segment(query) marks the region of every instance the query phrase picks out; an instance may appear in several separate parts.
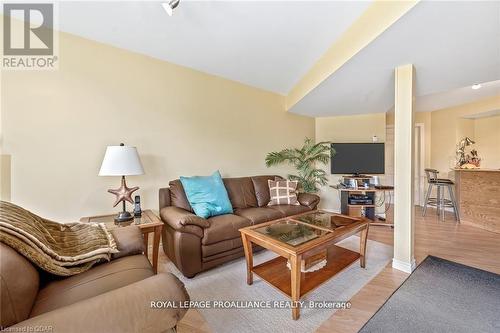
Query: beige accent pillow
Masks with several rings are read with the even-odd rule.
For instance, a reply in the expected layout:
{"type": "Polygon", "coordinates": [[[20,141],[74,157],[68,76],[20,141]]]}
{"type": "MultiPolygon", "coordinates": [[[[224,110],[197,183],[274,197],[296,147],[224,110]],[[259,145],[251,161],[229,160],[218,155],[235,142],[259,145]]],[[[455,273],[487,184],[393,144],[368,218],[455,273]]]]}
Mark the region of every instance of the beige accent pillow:
{"type": "Polygon", "coordinates": [[[300,205],[297,199],[297,189],[298,183],[297,181],[283,180],[268,180],[269,189],[270,193],[270,201],[268,206],[281,205],[300,205]]]}

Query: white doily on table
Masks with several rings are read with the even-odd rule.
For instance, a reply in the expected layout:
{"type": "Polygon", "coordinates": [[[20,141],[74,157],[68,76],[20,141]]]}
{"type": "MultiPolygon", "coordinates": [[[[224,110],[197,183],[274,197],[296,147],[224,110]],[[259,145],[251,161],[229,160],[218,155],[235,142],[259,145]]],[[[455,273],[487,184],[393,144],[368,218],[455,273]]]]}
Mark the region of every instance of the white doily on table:
{"type": "MultiPolygon", "coordinates": [[[[328,260],[324,259],[322,260],[309,268],[310,269],[304,270],[301,271],[303,272],[311,272],[319,270],[326,266],[328,260]]],[[[291,270],[291,265],[289,261],[288,260],[286,265],[289,270],[291,270]]]]}

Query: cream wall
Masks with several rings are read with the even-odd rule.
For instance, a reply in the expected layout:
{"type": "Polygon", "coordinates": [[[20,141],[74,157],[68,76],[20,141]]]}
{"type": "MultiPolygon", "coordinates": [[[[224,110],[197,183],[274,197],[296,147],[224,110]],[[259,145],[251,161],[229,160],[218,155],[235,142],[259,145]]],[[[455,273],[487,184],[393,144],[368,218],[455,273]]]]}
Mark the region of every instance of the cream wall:
{"type": "MultiPolygon", "coordinates": [[[[415,112],[415,124],[424,124],[424,138],[425,150],[424,166],[438,169],[443,177],[453,177],[450,168],[454,165],[456,143],[466,135],[476,139],[476,147],[483,159],[482,167],[489,168],[500,168],[500,116],[475,119],[467,119],[462,117],[493,110],[500,109],[500,96],[495,96],[461,106],[428,112],[415,112]]],[[[326,117],[316,118],[316,141],[345,142],[371,142],[372,135],[377,135],[380,142],[386,142],[386,125],[394,125],[394,114],[392,110],[386,113],[371,114],[350,116],[326,117]]],[[[335,211],[340,209],[340,203],[338,192],[328,187],[324,187],[320,193],[322,200],[319,207],[335,211]]],[[[330,175],[330,165],[324,168],[329,176],[329,184],[337,184],[341,175],[330,175]]],[[[391,180],[381,177],[383,182],[392,183],[391,180]]],[[[386,161],[386,170],[391,167],[390,162],[386,161]]]]}
{"type": "MultiPolygon", "coordinates": [[[[464,119],[463,116],[470,116],[476,114],[500,109],[500,96],[494,96],[471,103],[449,108],[434,111],[431,113],[432,129],[431,135],[432,139],[431,162],[432,167],[440,171],[441,177],[453,177],[453,173],[450,169],[454,166],[456,145],[465,135],[474,138],[475,135],[474,120],[470,119],[464,119]]],[[[491,152],[495,155],[495,151],[499,146],[494,143],[486,141],[481,149],[478,148],[479,155],[489,159],[495,159],[491,157],[485,157],[491,152]]],[[[491,167],[500,168],[500,164],[491,167]]],[[[487,163],[481,166],[486,167],[487,163]]],[[[496,131],[499,131],[497,126],[496,131]]],[[[489,129],[495,129],[494,127],[489,129]]]]}
{"type": "MultiPolygon", "coordinates": [[[[424,127],[424,146],[425,146],[424,150],[425,154],[424,159],[424,164],[426,168],[431,168],[431,154],[432,144],[431,146],[432,138],[432,121],[431,112],[415,112],[415,124],[422,124],[424,127]]],[[[390,110],[386,115],[386,119],[387,125],[394,126],[394,110],[390,110]]]]}
{"type": "Polygon", "coordinates": [[[11,166],[10,155],[6,155],[0,154],[0,200],[9,201],[11,197],[10,192],[11,187],[10,180],[11,166]]]}
{"type": "MultiPolygon", "coordinates": [[[[338,143],[361,142],[372,142],[372,138],[375,134],[381,142],[385,142],[386,130],[386,113],[377,113],[375,114],[368,114],[348,116],[324,117],[316,118],[315,127],[316,125],[316,141],[329,141],[338,143]]],[[[336,211],[340,211],[340,205],[339,192],[325,185],[319,193],[321,197],[320,208],[336,211]]],[[[330,163],[323,168],[329,176],[329,184],[337,184],[342,175],[330,175],[330,163]]]]}
{"type": "MultiPolygon", "coordinates": [[[[10,155],[3,154],[3,145],[2,116],[1,97],[0,93],[0,200],[10,200],[10,155]]],[[[0,69],[0,92],[1,90],[2,76],[2,72],[0,69]]],[[[0,18],[0,23],[4,22],[0,18]]]]}
{"type": "MultiPolygon", "coordinates": [[[[440,171],[441,177],[454,177],[451,168],[454,167],[456,145],[463,137],[468,136],[476,140],[476,148],[483,159],[482,167],[489,168],[500,168],[500,164],[498,160],[500,157],[500,146],[497,141],[498,129],[497,117],[488,117],[476,119],[469,119],[465,117],[500,109],[500,96],[494,96],[463,105],[427,112],[415,112],[415,123],[419,123],[424,124],[425,156],[424,163],[425,167],[434,168],[440,171]]],[[[394,125],[394,114],[391,110],[386,117],[387,125],[394,125]]]]}
{"type": "Polygon", "coordinates": [[[432,133],[432,121],[431,112],[419,112],[415,114],[415,124],[423,124],[424,128],[424,144],[425,148],[424,149],[425,153],[424,160],[424,164],[425,168],[430,168],[431,166],[432,133]]]}
{"type": "Polygon", "coordinates": [[[168,181],[183,175],[206,175],[220,168],[224,177],[275,173],[284,174],[288,170],[281,168],[266,169],[264,159],[267,152],[302,144],[304,137],[315,137],[314,119],[286,113],[284,97],[186,68],[70,35],[60,33],[60,62],[58,71],[3,72],[1,93],[3,153],[11,155],[11,197],[12,201],[49,218],[65,221],[74,220],[86,215],[110,213],[119,210],[111,207],[115,197],[105,191],[119,186],[119,177],[97,177],[106,146],[122,143],[137,146],[147,174],[128,178],[129,185],[139,185],[144,208],[157,209],[158,188],[168,185],[168,181]]]}
{"type": "Polygon", "coordinates": [[[500,115],[490,117],[480,118],[473,120],[474,126],[474,138],[476,143],[475,147],[478,151],[481,158],[482,156],[481,167],[486,168],[500,169],[500,115]]]}

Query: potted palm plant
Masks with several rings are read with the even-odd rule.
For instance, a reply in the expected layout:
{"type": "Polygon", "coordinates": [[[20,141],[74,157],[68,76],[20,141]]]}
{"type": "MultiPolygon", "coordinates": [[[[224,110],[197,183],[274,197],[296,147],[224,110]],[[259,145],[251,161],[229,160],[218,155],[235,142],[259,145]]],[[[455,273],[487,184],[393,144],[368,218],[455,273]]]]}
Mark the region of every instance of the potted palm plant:
{"type": "Polygon", "coordinates": [[[267,167],[283,164],[291,164],[297,171],[297,175],[288,175],[288,179],[298,181],[300,191],[308,193],[315,193],[319,191],[319,187],[327,184],[327,174],[323,169],[317,168],[317,164],[327,165],[330,159],[336,153],[329,142],[321,142],[315,143],[311,138],[305,138],[304,145],[300,148],[287,148],[277,152],[268,153],[265,160],[267,167]]]}

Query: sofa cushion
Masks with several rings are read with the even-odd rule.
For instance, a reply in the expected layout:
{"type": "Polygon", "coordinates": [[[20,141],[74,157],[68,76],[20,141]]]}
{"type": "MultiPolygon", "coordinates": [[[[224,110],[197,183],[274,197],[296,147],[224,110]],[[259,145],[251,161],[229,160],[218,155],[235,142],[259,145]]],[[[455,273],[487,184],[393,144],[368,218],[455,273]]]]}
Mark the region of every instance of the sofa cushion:
{"type": "Polygon", "coordinates": [[[139,227],[135,225],[130,225],[128,226],[111,229],[110,231],[115,241],[117,248],[120,251],[117,253],[113,253],[111,258],[116,259],[127,256],[141,254],[144,252],[144,246],[143,235],[139,227]]]}
{"type": "Polygon", "coordinates": [[[300,205],[297,199],[297,191],[298,181],[282,180],[268,180],[269,187],[270,193],[270,201],[267,206],[282,205],[300,205]]]}
{"type": "Polygon", "coordinates": [[[269,206],[269,208],[274,209],[279,211],[286,216],[290,216],[306,212],[311,210],[309,207],[300,205],[275,205],[273,206],[269,206]]]}
{"type": "Polygon", "coordinates": [[[4,328],[15,324],[28,318],[37,295],[39,286],[39,273],[31,263],[24,257],[12,248],[0,242],[0,328],[4,328]]]}
{"type": "Polygon", "coordinates": [[[186,195],[191,206],[197,215],[204,218],[232,213],[233,209],[219,171],[215,171],[212,175],[208,176],[179,177],[185,191],[186,195]]]}
{"type": "Polygon", "coordinates": [[[228,178],[224,179],[224,184],[228,193],[228,195],[234,209],[243,208],[253,207],[257,207],[257,201],[254,188],[253,183],[250,177],[243,177],[239,178],[228,178]]]}
{"type": "Polygon", "coordinates": [[[83,273],[62,279],[53,280],[40,290],[38,294],[30,316],[31,317],[96,296],[115,289],[123,287],[135,282],[140,281],[154,275],[153,270],[146,256],[142,255],[135,255],[113,260],[111,262],[98,265],[83,273]]]}
{"type": "Polygon", "coordinates": [[[257,176],[251,177],[257,202],[258,207],[267,206],[270,200],[270,194],[269,189],[268,180],[282,179],[281,177],[272,175],[265,175],[263,176],[257,176]]]}
{"type": "Polygon", "coordinates": [[[239,209],[235,210],[235,214],[243,217],[251,221],[252,225],[261,223],[285,217],[285,215],[280,211],[265,207],[259,207],[257,208],[249,208],[239,209]]]}
{"type": "Polygon", "coordinates": [[[169,182],[170,196],[170,205],[175,206],[190,212],[194,212],[188,200],[183,187],[182,184],[179,179],[174,180],[169,182]]]}
{"type": "Polygon", "coordinates": [[[226,240],[240,237],[239,229],[245,227],[250,226],[251,224],[250,220],[240,216],[232,214],[226,214],[209,218],[210,227],[203,229],[204,233],[202,240],[202,245],[211,244],[226,240]]]}

